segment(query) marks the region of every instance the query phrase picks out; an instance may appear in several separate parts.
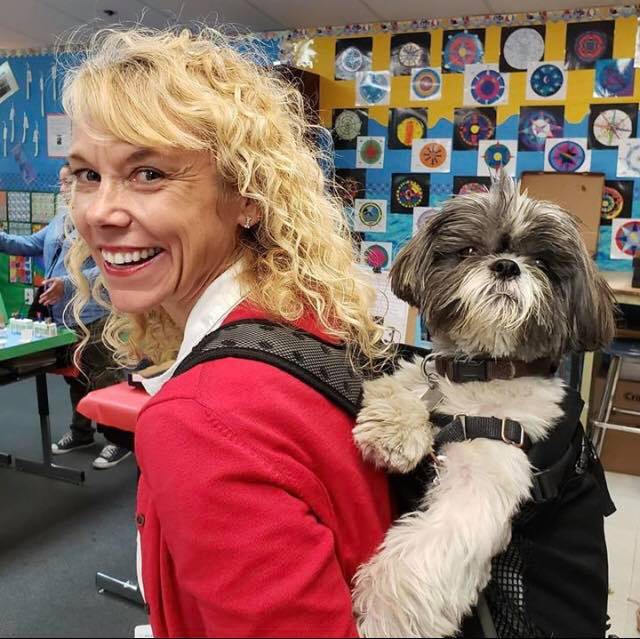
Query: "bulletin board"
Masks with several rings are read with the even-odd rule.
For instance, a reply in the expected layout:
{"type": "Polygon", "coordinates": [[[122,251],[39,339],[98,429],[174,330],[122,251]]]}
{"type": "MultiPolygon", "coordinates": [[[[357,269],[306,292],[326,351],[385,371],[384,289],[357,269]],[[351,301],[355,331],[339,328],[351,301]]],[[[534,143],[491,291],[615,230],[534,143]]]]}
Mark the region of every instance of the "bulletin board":
{"type": "Polygon", "coordinates": [[[437,213],[439,204],[453,195],[487,188],[498,169],[520,178],[524,172],[552,172],[562,174],[604,173],[605,187],[599,197],[593,192],[593,207],[601,206],[595,259],[602,270],[631,270],[631,259],[640,237],[640,137],[637,120],[640,91],[637,6],[626,6],[405,21],[315,28],[262,35],[279,39],[284,56],[303,51],[306,68],[320,75],[320,114],[323,125],[332,132],[335,149],[336,180],[343,186],[345,213],[361,243],[362,258],[371,266],[388,270],[400,249],[425,220],[437,213]]]}

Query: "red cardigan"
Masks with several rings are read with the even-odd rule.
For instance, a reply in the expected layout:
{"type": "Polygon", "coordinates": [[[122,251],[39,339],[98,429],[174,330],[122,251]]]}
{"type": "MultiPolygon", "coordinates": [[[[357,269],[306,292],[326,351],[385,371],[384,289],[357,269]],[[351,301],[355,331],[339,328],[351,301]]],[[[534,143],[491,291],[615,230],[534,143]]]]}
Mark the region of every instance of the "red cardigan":
{"type": "MultiPolygon", "coordinates": [[[[237,359],[225,359],[205,363],[168,382],[141,412],[136,429],[136,453],[142,473],[138,490],[137,526],[141,536],[143,584],[154,636],[305,637],[357,637],[351,606],[350,583],[357,567],[371,557],[392,520],[386,475],[363,463],[351,435],[353,420],[319,393],[282,371],[264,363],[237,359]]],[[[231,313],[224,322],[259,316],[244,304],[231,313]]],[[[314,324],[305,320],[298,325],[316,334],[322,334],[314,324]]]]}

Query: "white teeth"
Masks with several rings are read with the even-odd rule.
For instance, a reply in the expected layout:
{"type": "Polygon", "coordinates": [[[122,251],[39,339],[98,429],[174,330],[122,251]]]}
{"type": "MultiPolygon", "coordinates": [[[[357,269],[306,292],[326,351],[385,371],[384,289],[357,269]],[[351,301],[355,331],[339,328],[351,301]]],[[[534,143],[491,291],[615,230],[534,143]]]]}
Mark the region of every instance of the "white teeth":
{"type": "Polygon", "coordinates": [[[115,264],[121,265],[122,264],[126,261],[125,260],[124,254],[120,253],[116,253],[114,256],[115,260],[115,264]]]}
{"type": "Polygon", "coordinates": [[[141,257],[141,252],[139,251],[134,251],[132,255],[133,257],[133,261],[138,262],[136,261],[140,261],[141,257]]]}
{"type": "Polygon", "coordinates": [[[136,257],[136,260],[141,259],[145,259],[151,255],[152,253],[146,249],[141,250],[143,251],[137,252],[136,251],[135,255],[140,257],[136,257]]]}
{"type": "Polygon", "coordinates": [[[136,263],[142,260],[150,258],[162,252],[161,248],[152,248],[137,250],[130,252],[116,252],[102,251],[102,255],[104,260],[109,263],[119,265],[132,263],[136,263]]]}

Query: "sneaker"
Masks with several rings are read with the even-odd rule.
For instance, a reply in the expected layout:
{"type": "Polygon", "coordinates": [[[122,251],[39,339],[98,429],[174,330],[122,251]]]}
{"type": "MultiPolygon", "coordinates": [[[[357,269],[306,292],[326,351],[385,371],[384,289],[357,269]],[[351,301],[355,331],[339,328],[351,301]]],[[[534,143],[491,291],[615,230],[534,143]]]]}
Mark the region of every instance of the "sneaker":
{"type": "Polygon", "coordinates": [[[58,441],[58,442],[51,445],[52,454],[56,455],[65,454],[75,450],[86,448],[90,447],[94,445],[93,435],[88,438],[82,438],[78,436],[72,431],[67,431],[58,441]]]}
{"type": "Polygon", "coordinates": [[[94,460],[92,465],[96,469],[105,469],[110,468],[116,465],[132,454],[132,452],[126,448],[117,446],[112,444],[107,444],[102,450],[98,457],[94,460]]]}

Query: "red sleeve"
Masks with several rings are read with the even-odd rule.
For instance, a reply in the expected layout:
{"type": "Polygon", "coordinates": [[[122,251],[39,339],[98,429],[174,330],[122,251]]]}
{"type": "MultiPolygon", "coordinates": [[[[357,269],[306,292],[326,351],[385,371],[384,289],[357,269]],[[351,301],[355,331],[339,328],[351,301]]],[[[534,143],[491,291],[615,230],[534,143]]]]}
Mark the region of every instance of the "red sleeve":
{"type": "Polygon", "coordinates": [[[150,427],[142,429],[144,458],[139,461],[154,503],[180,586],[195,599],[206,628],[207,636],[320,637],[326,636],[357,637],[352,611],[350,591],[337,559],[331,530],[318,521],[302,494],[298,482],[286,475],[286,458],[277,468],[266,463],[256,450],[237,440],[234,434],[211,410],[194,400],[172,400],[145,409],[144,420],[150,427]]]}

